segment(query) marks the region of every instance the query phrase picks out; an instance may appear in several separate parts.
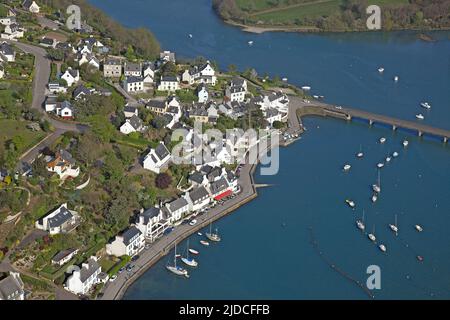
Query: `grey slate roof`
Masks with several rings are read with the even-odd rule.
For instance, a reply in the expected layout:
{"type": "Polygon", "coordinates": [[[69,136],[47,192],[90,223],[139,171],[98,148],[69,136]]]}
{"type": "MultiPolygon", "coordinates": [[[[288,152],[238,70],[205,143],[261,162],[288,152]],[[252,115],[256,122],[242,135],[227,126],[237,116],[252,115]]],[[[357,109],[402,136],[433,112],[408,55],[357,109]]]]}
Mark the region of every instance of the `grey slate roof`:
{"type": "Polygon", "coordinates": [[[147,106],[149,107],[161,109],[165,109],[166,105],[166,102],[161,100],[153,100],[155,99],[148,101],[147,106]]]}
{"type": "Polygon", "coordinates": [[[8,43],[4,42],[0,44],[0,52],[1,52],[5,55],[12,55],[14,54],[14,50],[13,49],[8,43]]]}
{"type": "Polygon", "coordinates": [[[57,263],[65,258],[77,250],[78,249],[71,248],[69,249],[63,250],[57,253],[52,259],[52,261],[57,262],[57,263]]]}
{"type": "Polygon", "coordinates": [[[143,212],[140,216],[144,217],[144,224],[148,224],[148,223],[150,219],[159,215],[161,211],[161,209],[156,207],[151,207],[143,212]]]}
{"type": "Polygon", "coordinates": [[[137,107],[129,106],[125,106],[124,108],[124,112],[135,113],[138,108],[137,107]]]}
{"type": "Polygon", "coordinates": [[[161,78],[161,82],[178,82],[178,78],[175,76],[162,76],[161,78]]]}
{"type": "Polygon", "coordinates": [[[104,65],[121,65],[121,61],[118,59],[110,57],[109,57],[105,60],[104,65]]]}
{"type": "Polygon", "coordinates": [[[133,226],[129,228],[124,232],[122,233],[123,241],[125,245],[129,245],[133,239],[137,236],[141,235],[142,233],[139,229],[134,226],[133,226]]]}
{"type": "Polygon", "coordinates": [[[13,300],[23,293],[23,283],[11,275],[9,275],[9,276],[1,280],[0,281],[0,300],[13,300]]]}
{"type": "Polygon", "coordinates": [[[91,93],[91,91],[83,85],[80,85],[76,87],[73,92],[73,97],[76,98],[81,94],[90,95],[91,93]]]}
{"type": "Polygon", "coordinates": [[[125,72],[141,72],[141,64],[138,63],[126,62],[124,68],[125,72]]]}
{"type": "Polygon", "coordinates": [[[65,207],[61,207],[58,213],[53,217],[48,219],[48,224],[50,228],[60,227],[62,225],[73,217],[72,213],[66,208],[65,207]]]}
{"type": "Polygon", "coordinates": [[[197,171],[194,172],[194,173],[189,176],[189,180],[193,181],[199,184],[201,184],[203,181],[203,177],[205,176],[201,173],[197,171]]]}
{"type": "Polygon", "coordinates": [[[86,263],[87,263],[89,267],[88,268],[82,267],[80,270],[80,279],[83,283],[97,271],[101,268],[97,261],[91,258],[89,258],[86,263]]]}
{"type": "Polygon", "coordinates": [[[134,115],[128,120],[128,121],[132,127],[136,130],[139,130],[142,126],[142,121],[138,116],[134,115]]]}
{"type": "Polygon", "coordinates": [[[206,189],[202,186],[199,187],[192,190],[194,191],[189,192],[189,196],[190,198],[194,203],[209,196],[209,194],[206,189]]]}
{"type": "Polygon", "coordinates": [[[129,76],[126,78],[126,82],[129,83],[133,83],[142,82],[143,80],[143,78],[139,76],[140,77],[134,76],[129,76]]]}
{"type": "Polygon", "coordinates": [[[161,143],[156,147],[155,152],[159,159],[162,160],[170,154],[170,153],[163,143],[161,143]]]}
{"type": "Polygon", "coordinates": [[[223,176],[222,178],[214,182],[212,182],[210,186],[211,190],[212,193],[215,194],[219,192],[223,191],[228,188],[228,184],[225,178],[223,176]]]}
{"type": "Polygon", "coordinates": [[[181,197],[175,200],[170,203],[169,202],[169,207],[172,213],[173,212],[179,210],[179,209],[184,207],[188,205],[188,204],[187,200],[181,197]]]}

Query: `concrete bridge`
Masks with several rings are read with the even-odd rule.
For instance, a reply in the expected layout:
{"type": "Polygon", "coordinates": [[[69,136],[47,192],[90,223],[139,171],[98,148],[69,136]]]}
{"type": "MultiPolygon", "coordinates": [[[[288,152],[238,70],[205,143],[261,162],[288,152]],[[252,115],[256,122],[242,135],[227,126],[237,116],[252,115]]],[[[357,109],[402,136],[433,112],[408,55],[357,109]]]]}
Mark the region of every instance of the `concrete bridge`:
{"type": "Polygon", "coordinates": [[[291,99],[289,114],[289,123],[291,128],[297,129],[297,131],[302,131],[301,120],[296,123],[295,118],[309,115],[328,116],[349,121],[360,121],[368,123],[371,126],[377,124],[388,127],[395,131],[395,130],[402,129],[410,132],[420,137],[427,136],[440,140],[447,144],[450,138],[450,130],[442,129],[416,122],[399,119],[392,117],[373,113],[361,110],[325,104],[318,102],[306,102],[299,98],[295,97],[291,99]]]}

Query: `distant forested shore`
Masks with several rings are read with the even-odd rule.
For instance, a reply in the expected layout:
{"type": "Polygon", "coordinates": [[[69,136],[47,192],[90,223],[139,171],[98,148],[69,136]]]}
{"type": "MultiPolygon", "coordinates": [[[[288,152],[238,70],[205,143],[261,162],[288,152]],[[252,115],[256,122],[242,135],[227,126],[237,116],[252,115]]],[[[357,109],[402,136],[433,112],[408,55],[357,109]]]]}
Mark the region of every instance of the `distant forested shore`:
{"type": "MultiPolygon", "coordinates": [[[[213,0],[213,8],[224,21],[241,26],[252,26],[260,29],[294,31],[332,31],[336,32],[355,31],[367,31],[366,21],[368,16],[365,9],[373,3],[366,0],[213,0]]],[[[450,29],[450,0],[380,0],[376,2],[381,8],[382,29],[386,31],[411,29],[418,30],[427,30],[450,29]]]]}

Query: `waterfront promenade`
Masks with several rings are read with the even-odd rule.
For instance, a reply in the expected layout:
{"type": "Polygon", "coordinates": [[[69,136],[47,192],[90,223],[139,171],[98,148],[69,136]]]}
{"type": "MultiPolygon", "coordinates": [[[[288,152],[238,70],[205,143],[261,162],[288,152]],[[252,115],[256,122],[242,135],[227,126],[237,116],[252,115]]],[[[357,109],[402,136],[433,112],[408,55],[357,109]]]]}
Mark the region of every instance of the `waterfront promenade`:
{"type": "MultiPolygon", "coordinates": [[[[183,224],[176,227],[169,234],[162,237],[152,244],[149,249],[145,249],[141,252],[138,260],[134,262],[135,268],[131,273],[125,271],[120,274],[114,282],[108,282],[105,286],[101,300],[108,300],[121,299],[129,285],[130,285],[141,276],[148,269],[160,259],[169,253],[176,243],[180,242],[199,230],[207,226],[212,222],[221,218],[248,202],[257,197],[257,194],[253,179],[253,175],[256,165],[246,164],[242,167],[239,182],[241,191],[235,198],[225,201],[223,205],[218,205],[207,212],[196,217],[197,223],[194,227],[187,224],[183,224]]],[[[226,232],[222,237],[227,237],[226,232]]]]}

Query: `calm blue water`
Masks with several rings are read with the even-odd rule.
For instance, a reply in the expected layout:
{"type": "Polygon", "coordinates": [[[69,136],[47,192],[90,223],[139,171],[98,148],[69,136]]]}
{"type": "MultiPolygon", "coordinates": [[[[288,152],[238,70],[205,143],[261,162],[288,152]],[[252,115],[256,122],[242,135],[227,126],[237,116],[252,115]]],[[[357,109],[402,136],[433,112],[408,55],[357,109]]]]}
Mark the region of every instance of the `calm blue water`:
{"type": "MultiPolygon", "coordinates": [[[[161,260],[128,290],[124,299],[366,299],[367,295],[357,286],[330,268],[310,243],[310,226],[324,256],[351,277],[365,283],[366,267],[372,264],[380,265],[382,274],[381,289],[373,293],[380,299],[450,298],[450,216],[450,147],[434,141],[422,141],[409,136],[410,146],[405,150],[400,146],[405,133],[394,133],[383,128],[370,128],[362,124],[313,118],[305,121],[308,131],[299,142],[281,151],[281,171],[275,176],[256,177],[257,182],[272,183],[273,187],[261,190],[259,198],[217,223],[224,238],[220,244],[202,248],[195,235],[191,241],[201,251],[198,269],[192,271],[190,280],[176,278],[165,270],[166,259],[161,260]],[[382,193],[376,205],[370,203],[370,185],[376,181],[376,164],[396,149],[401,155],[382,170],[382,193]],[[364,207],[367,227],[371,231],[374,225],[376,235],[389,249],[385,255],[355,228],[355,220],[361,217],[364,207]],[[401,234],[396,238],[386,225],[394,221],[396,213],[401,234]],[[352,212],[342,201],[349,197],[356,201],[358,209],[352,212]],[[363,160],[356,160],[354,156],[361,144],[366,155],[363,160]],[[354,166],[349,174],[342,173],[341,167],[347,161],[354,166]],[[413,227],[417,223],[423,225],[425,232],[417,233],[413,227]],[[381,135],[389,140],[383,146],[376,142],[381,135]],[[426,258],[422,264],[415,259],[418,253],[426,258]]],[[[325,95],[327,101],[413,120],[416,113],[423,112],[426,118],[425,123],[450,129],[450,32],[437,32],[432,35],[440,41],[432,43],[420,42],[414,32],[390,33],[306,35],[276,33],[250,34],[223,24],[212,12],[209,0],[184,1],[180,0],[129,0],[126,5],[117,0],[89,0],[128,27],[147,26],[155,33],[164,48],[172,50],[182,57],[204,56],[216,61],[224,68],[232,63],[241,68],[253,67],[261,74],[279,75],[298,85],[311,85],[314,93],[325,95]],[[426,100],[433,104],[431,111],[420,110],[419,103],[426,100]],[[381,76],[376,70],[381,64],[386,70],[381,76]],[[391,79],[397,74],[401,81],[396,84],[391,79]],[[249,40],[255,41],[251,48],[246,44],[249,40]]]]}

